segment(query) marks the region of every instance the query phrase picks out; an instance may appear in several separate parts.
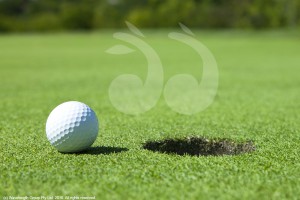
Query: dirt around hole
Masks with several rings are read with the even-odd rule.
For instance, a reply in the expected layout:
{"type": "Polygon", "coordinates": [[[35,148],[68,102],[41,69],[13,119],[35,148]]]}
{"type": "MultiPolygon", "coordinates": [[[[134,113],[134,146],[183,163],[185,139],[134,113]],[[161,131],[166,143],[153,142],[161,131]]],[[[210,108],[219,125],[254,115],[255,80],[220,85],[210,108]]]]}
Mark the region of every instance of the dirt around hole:
{"type": "Polygon", "coordinates": [[[149,141],[143,144],[143,148],[151,151],[164,153],[171,154],[185,155],[198,156],[206,156],[213,155],[211,156],[232,155],[236,155],[250,152],[255,151],[255,144],[251,141],[239,142],[229,139],[224,138],[222,139],[209,139],[202,137],[189,137],[182,139],[167,139],[159,141],[149,141]]]}

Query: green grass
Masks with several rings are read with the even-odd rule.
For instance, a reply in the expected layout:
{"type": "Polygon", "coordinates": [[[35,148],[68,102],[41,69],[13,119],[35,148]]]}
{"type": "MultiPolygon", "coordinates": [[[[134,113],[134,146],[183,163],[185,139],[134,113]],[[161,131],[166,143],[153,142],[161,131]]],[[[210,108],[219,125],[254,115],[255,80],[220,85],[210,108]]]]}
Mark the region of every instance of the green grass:
{"type": "MultiPolygon", "coordinates": [[[[297,199],[300,195],[300,111],[300,38],[298,33],[281,31],[277,32],[236,32],[232,31],[214,32],[196,32],[197,37],[208,46],[215,56],[219,65],[220,80],[218,94],[213,104],[205,111],[192,116],[180,115],[169,109],[162,96],[155,108],[144,114],[137,116],[126,115],[119,112],[111,105],[108,96],[109,83],[117,76],[126,73],[138,74],[143,80],[146,75],[146,61],[140,52],[122,56],[108,55],[103,51],[120,42],[112,38],[110,31],[88,34],[0,35],[0,161],[0,196],[94,196],[98,199],[202,199],[220,198],[227,199],[297,199]],[[48,142],[45,133],[45,123],[48,115],[55,106],[67,100],[76,100],[84,102],[94,109],[100,121],[100,129],[99,136],[93,146],[98,148],[90,154],[60,154],[48,142]],[[253,140],[257,149],[253,153],[234,156],[218,156],[198,157],[163,154],[142,149],[143,143],[150,140],[191,136],[227,138],[239,141],[253,140]]],[[[184,73],[192,74],[200,80],[201,70],[197,65],[199,59],[195,52],[181,44],[166,38],[168,31],[148,31],[144,32],[147,37],[145,40],[155,48],[161,57],[164,66],[165,82],[175,74],[184,73]]]]}

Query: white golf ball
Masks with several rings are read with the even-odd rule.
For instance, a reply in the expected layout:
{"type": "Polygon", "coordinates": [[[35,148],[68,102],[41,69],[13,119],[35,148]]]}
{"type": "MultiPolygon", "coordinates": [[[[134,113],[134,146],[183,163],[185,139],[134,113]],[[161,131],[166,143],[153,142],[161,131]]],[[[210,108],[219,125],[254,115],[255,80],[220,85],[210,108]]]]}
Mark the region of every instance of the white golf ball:
{"type": "Polygon", "coordinates": [[[68,153],[81,151],[88,148],[93,144],[97,137],[98,133],[98,120],[96,115],[90,107],[83,103],[75,101],[70,101],[61,104],[56,107],[50,114],[47,120],[46,125],[46,134],[49,141],[58,151],[68,153]]]}

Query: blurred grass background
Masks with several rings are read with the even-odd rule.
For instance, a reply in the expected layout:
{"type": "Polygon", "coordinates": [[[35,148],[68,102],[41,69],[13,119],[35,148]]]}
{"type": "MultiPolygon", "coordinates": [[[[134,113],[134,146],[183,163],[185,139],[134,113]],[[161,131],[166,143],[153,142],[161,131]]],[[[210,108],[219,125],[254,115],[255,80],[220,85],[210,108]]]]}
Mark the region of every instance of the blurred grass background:
{"type": "Polygon", "coordinates": [[[109,28],[117,28],[124,27],[124,21],[127,20],[141,28],[176,27],[179,21],[190,27],[217,29],[222,28],[257,29],[270,28],[278,28],[287,27],[292,28],[299,27],[300,21],[300,1],[296,0],[190,0],[167,0],[163,1],[159,0],[0,0],[0,32],[17,32],[44,31],[71,30],[87,30],[109,28]]]}

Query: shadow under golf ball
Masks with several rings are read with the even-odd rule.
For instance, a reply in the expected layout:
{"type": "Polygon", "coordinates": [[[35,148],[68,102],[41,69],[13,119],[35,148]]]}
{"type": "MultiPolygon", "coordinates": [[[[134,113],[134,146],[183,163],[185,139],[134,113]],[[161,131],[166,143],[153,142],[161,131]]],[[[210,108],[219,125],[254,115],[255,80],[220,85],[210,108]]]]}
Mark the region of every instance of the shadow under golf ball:
{"type": "Polygon", "coordinates": [[[99,146],[95,147],[90,147],[82,151],[74,153],[72,154],[88,154],[92,155],[107,154],[119,153],[124,152],[129,150],[128,148],[118,147],[102,146],[99,146]]]}

